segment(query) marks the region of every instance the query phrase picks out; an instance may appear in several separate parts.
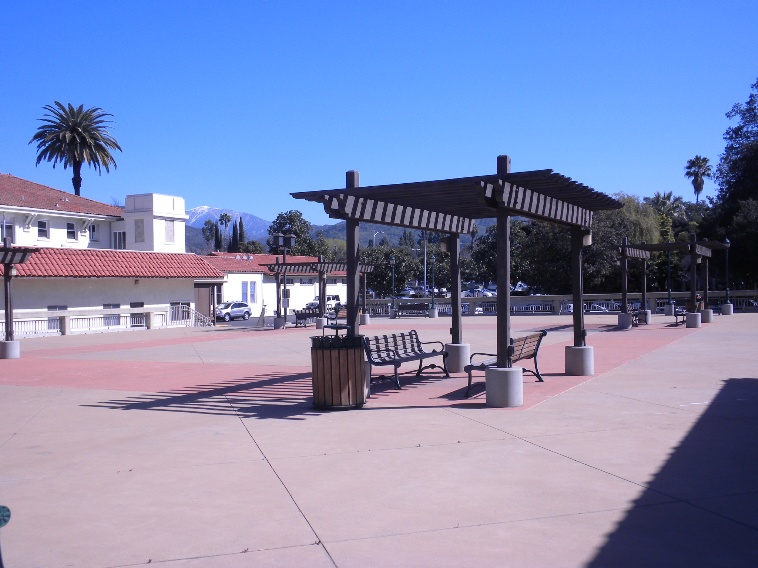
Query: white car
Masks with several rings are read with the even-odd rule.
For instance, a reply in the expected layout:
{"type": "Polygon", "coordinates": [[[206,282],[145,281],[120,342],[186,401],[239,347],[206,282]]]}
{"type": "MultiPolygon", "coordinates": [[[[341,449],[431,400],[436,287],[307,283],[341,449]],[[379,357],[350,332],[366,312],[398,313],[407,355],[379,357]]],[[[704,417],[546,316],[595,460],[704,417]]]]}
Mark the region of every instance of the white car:
{"type": "Polygon", "coordinates": [[[241,302],[225,302],[217,306],[216,315],[216,319],[222,319],[227,322],[234,319],[239,318],[246,320],[248,320],[251,314],[251,308],[247,303],[241,302]]]}

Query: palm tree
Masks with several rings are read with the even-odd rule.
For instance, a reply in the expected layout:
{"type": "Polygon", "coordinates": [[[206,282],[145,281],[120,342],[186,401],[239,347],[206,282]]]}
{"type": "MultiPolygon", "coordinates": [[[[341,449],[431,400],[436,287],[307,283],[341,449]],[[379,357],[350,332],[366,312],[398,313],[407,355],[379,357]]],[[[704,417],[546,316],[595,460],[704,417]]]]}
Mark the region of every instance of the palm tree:
{"type": "Polygon", "coordinates": [[[669,191],[664,193],[656,192],[652,198],[648,197],[644,198],[644,201],[649,204],[660,214],[672,220],[678,220],[683,218],[685,214],[685,205],[682,196],[673,196],[673,192],[669,191]]]}
{"type": "Polygon", "coordinates": [[[692,183],[696,197],[696,203],[699,203],[699,196],[703,189],[704,179],[712,177],[712,172],[708,158],[697,155],[692,159],[688,160],[685,169],[685,177],[692,178],[692,183]]]}
{"type": "Polygon", "coordinates": [[[228,230],[228,226],[232,221],[232,217],[227,212],[223,212],[220,216],[219,219],[219,223],[223,225],[224,226],[224,230],[225,236],[227,236],[228,230]]]}
{"type": "Polygon", "coordinates": [[[76,108],[69,103],[67,107],[55,100],[55,106],[47,105],[42,108],[48,112],[40,121],[45,123],[39,127],[28,144],[37,143],[37,165],[44,160],[53,163],[53,168],[60,161],[65,169],[70,165],[74,171],[72,181],[76,196],[80,195],[81,181],[81,167],[85,162],[100,173],[102,167],[108,172],[111,165],[116,169],[117,165],[110,151],[122,149],[108,131],[110,121],[104,117],[113,116],[97,107],[84,110],[82,105],[76,108]]]}

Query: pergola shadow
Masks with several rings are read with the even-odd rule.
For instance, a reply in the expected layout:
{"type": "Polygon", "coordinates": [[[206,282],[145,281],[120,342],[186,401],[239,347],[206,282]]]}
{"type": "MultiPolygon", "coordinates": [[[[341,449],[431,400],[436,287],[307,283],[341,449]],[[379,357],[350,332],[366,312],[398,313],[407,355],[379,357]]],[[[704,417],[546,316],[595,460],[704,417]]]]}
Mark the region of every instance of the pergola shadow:
{"type": "Polygon", "coordinates": [[[302,420],[308,415],[314,415],[323,413],[312,406],[312,386],[310,373],[287,374],[274,372],[260,375],[259,377],[249,377],[155,393],[147,393],[122,399],[111,400],[85,406],[118,410],[140,410],[166,412],[175,412],[263,419],[287,419],[302,420]]]}

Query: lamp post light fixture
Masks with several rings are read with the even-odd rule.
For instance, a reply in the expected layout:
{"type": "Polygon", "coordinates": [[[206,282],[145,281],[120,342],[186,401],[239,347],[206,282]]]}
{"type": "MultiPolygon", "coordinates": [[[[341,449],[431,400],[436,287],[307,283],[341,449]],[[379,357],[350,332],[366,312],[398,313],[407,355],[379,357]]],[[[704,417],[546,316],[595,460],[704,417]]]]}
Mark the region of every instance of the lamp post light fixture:
{"type": "Polygon", "coordinates": [[[431,268],[432,290],[431,289],[432,297],[432,310],[436,309],[435,298],[436,294],[435,285],[435,261],[436,259],[434,254],[430,255],[431,268]]]}
{"type": "Polygon", "coordinates": [[[373,234],[372,240],[372,244],[373,248],[376,248],[377,247],[376,240],[376,235],[378,234],[382,234],[386,235],[387,234],[383,231],[375,231],[373,234]]]}
{"type": "Polygon", "coordinates": [[[392,278],[391,302],[391,307],[394,311],[395,307],[395,266],[396,260],[394,254],[391,254],[389,258],[389,262],[391,266],[392,278]]]}
{"type": "Polygon", "coordinates": [[[725,247],[726,260],[725,271],[725,293],[726,291],[725,299],[725,303],[730,304],[729,291],[729,254],[730,242],[728,238],[725,238],[723,243],[725,247]]]}

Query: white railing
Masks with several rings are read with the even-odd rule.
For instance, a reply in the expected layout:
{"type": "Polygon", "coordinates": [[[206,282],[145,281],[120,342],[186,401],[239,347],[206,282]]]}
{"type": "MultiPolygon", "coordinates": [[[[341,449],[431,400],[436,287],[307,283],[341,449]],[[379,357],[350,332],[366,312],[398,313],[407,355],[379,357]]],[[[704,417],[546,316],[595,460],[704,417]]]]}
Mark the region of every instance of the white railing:
{"type": "MultiPolygon", "coordinates": [[[[569,295],[538,295],[536,296],[511,296],[511,311],[512,315],[549,314],[566,314],[573,313],[573,298],[569,295]]],[[[619,313],[621,309],[621,293],[612,294],[584,294],[583,303],[585,313],[619,313]]],[[[462,315],[493,315],[497,313],[496,298],[489,297],[469,298],[461,298],[462,315]]],[[[758,311],[758,291],[749,290],[730,291],[730,301],[733,305],[735,312],[758,311]]],[[[668,292],[647,292],[647,309],[661,313],[668,300],[668,292]]],[[[389,315],[391,300],[387,299],[367,300],[365,311],[373,315],[389,315]]],[[[440,316],[453,313],[450,298],[435,300],[436,307],[440,316]]],[[[719,305],[725,301],[725,291],[709,291],[709,304],[719,305]]],[[[626,300],[637,309],[641,308],[641,293],[629,293],[626,300]]],[[[395,299],[396,304],[408,302],[425,302],[431,306],[432,302],[431,298],[415,298],[411,299],[395,299]]],[[[673,301],[684,301],[690,297],[690,292],[672,292],[673,301]]]]}
{"type": "MultiPolygon", "coordinates": [[[[88,313],[78,313],[74,310],[62,311],[40,311],[19,314],[15,317],[13,326],[14,338],[104,332],[180,326],[214,326],[214,320],[185,305],[178,305],[159,308],[122,308],[118,314],[117,309],[96,311],[87,310],[88,313]]],[[[4,313],[0,311],[0,337],[5,338],[5,328],[4,313]]]]}

